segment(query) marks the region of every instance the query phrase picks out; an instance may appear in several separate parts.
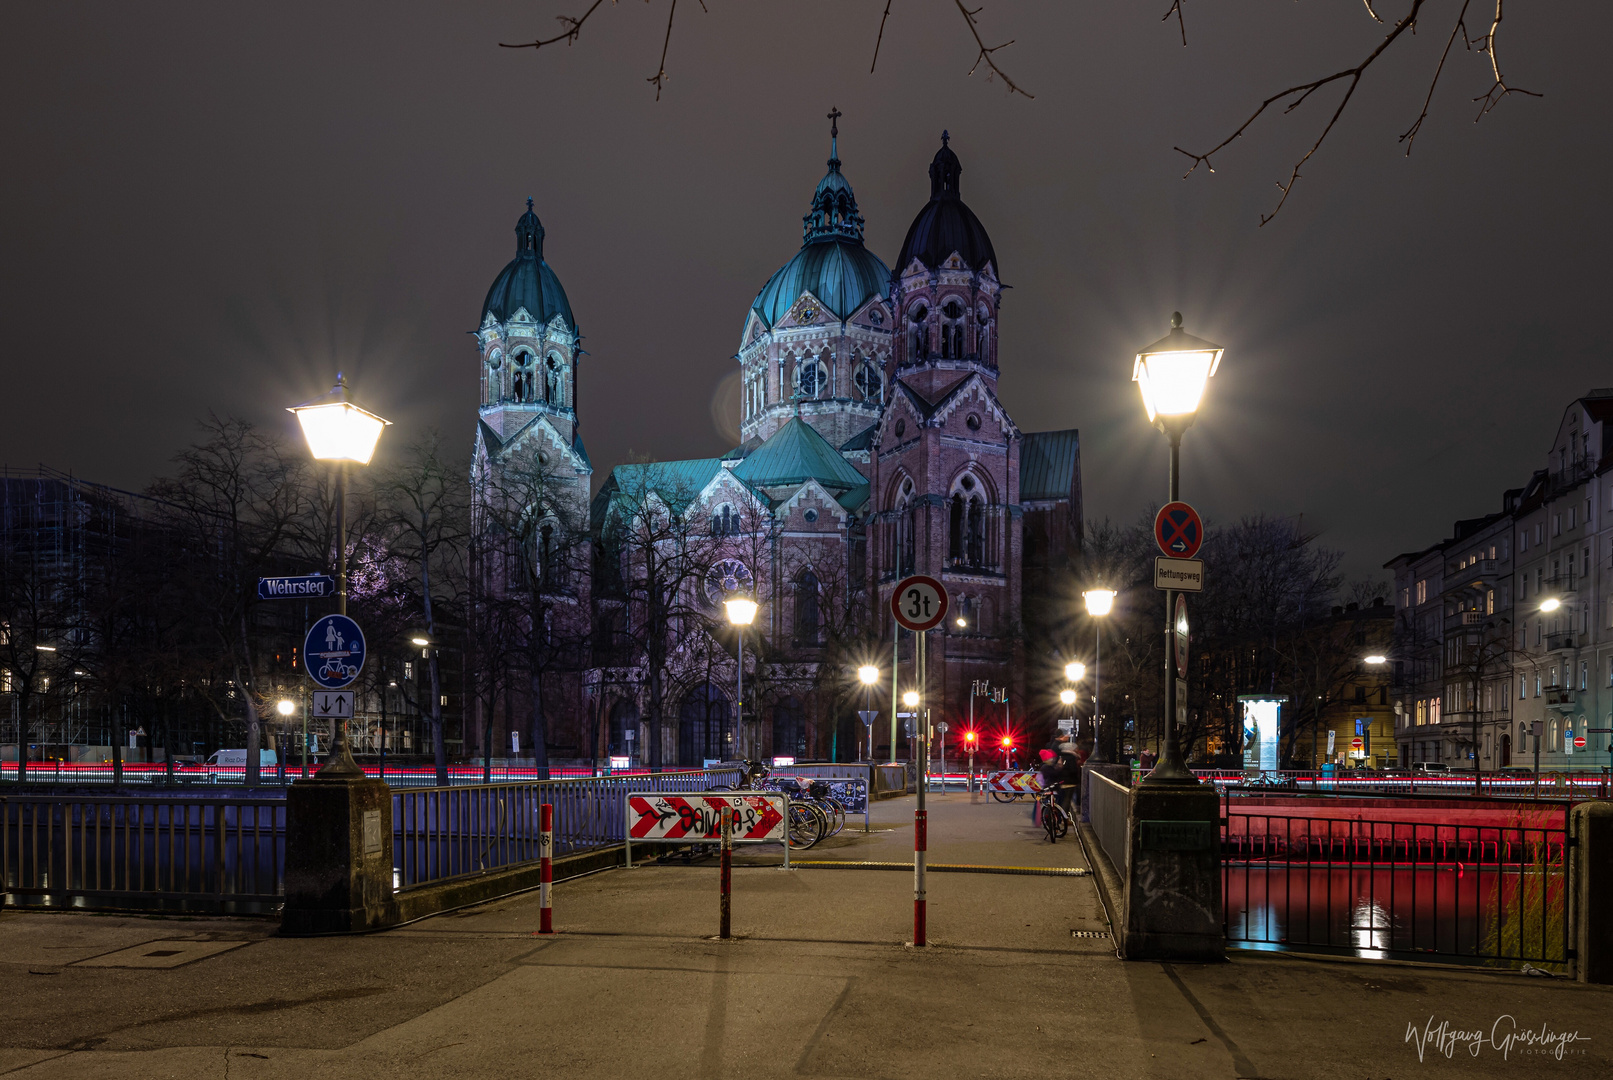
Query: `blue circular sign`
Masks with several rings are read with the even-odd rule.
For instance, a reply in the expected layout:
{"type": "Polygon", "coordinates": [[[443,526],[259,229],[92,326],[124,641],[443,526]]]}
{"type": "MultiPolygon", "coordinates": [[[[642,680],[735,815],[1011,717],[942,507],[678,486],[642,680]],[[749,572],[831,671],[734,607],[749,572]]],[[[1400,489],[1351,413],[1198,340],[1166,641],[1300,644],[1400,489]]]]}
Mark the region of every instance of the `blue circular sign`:
{"type": "Polygon", "coordinates": [[[332,614],[323,617],[313,624],[306,637],[304,647],[304,661],[308,675],[321,688],[333,690],[345,688],[354,682],[362,669],[365,657],[365,641],[357,623],[346,615],[332,614]]]}

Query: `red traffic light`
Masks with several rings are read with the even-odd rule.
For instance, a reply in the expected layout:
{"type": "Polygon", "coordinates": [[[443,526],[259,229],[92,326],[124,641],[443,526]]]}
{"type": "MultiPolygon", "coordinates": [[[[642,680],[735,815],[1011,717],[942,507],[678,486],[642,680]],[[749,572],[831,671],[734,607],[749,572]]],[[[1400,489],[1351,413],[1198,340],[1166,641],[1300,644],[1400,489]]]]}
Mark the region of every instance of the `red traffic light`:
{"type": "Polygon", "coordinates": [[[1013,744],[1013,740],[1011,736],[1004,736],[1001,745],[1005,748],[1011,748],[1013,744]]]}
{"type": "Polygon", "coordinates": [[[971,730],[963,732],[964,742],[972,747],[977,742],[977,733],[971,730]]]}

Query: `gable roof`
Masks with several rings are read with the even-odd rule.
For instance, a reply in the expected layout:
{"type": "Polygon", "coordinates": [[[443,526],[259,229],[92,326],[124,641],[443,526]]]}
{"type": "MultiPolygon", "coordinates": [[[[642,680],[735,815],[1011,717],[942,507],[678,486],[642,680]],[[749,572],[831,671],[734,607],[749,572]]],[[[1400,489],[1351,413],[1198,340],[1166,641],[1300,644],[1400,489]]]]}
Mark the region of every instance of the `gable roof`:
{"type": "Polygon", "coordinates": [[[793,417],[732,470],[736,477],[754,487],[775,487],[804,483],[809,479],[818,481],[828,490],[840,493],[866,483],[865,477],[813,428],[799,417],[793,417]]]}
{"type": "Polygon", "coordinates": [[[1070,498],[1077,478],[1079,467],[1079,443],[1078,428],[1058,431],[1023,433],[1020,450],[1020,501],[1026,501],[1070,498]]]}

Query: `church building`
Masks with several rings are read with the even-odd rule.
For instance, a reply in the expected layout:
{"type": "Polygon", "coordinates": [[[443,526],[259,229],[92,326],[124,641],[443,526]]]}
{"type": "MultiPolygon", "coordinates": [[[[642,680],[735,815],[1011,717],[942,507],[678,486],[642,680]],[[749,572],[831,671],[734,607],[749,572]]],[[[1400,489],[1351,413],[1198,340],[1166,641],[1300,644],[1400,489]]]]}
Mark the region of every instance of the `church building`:
{"type": "Polygon", "coordinates": [[[972,692],[1005,688],[1010,717],[1046,712],[1051,703],[1027,700],[1027,685],[1040,686],[1049,643],[1027,641],[1027,597],[1047,597],[1080,546],[1082,515],[1078,432],[1022,433],[997,397],[1002,271],[987,230],[961,197],[961,162],[945,132],[929,169],[930,192],[890,265],[864,245],[864,224],[831,129],[831,158],[804,214],[802,246],[764,285],[746,312],[736,361],[741,371],[741,443],[719,457],[615,466],[590,499],[593,470],[579,432],[580,331],[559,281],[542,257],[543,227],[529,205],[517,225],[517,252],[488,292],[477,333],[482,395],[473,459],[476,577],[481,594],[473,618],[483,684],[470,694],[467,744],[530,756],[539,737],[549,763],[620,756],[645,765],[696,766],[713,759],[790,757],[808,761],[889,754],[893,649],[896,687],[913,688],[915,637],[897,630],[887,605],[900,578],[923,573],[943,581],[953,604],[944,627],[925,635],[932,719],[967,717],[972,692]],[[751,625],[731,626],[725,602],[739,596],[758,602],[751,625]],[[864,688],[855,669],[868,662],[881,668],[881,683],[864,688]],[[870,734],[856,716],[863,708],[882,712],[870,734]]]}

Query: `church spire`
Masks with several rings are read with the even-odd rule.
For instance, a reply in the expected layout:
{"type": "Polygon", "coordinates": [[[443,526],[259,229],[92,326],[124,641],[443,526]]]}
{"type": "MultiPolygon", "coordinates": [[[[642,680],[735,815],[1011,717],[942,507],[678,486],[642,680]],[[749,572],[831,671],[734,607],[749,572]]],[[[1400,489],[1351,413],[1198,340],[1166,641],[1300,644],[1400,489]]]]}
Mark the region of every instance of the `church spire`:
{"type": "Polygon", "coordinates": [[[864,221],[858,209],[853,190],[841,171],[841,162],[838,157],[838,118],[843,115],[836,107],[827,116],[831,121],[831,156],[827,163],[828,171],[815,190],[810,210],[804,216],[803,243],[836,237],[862,241],[864,221]]]}

